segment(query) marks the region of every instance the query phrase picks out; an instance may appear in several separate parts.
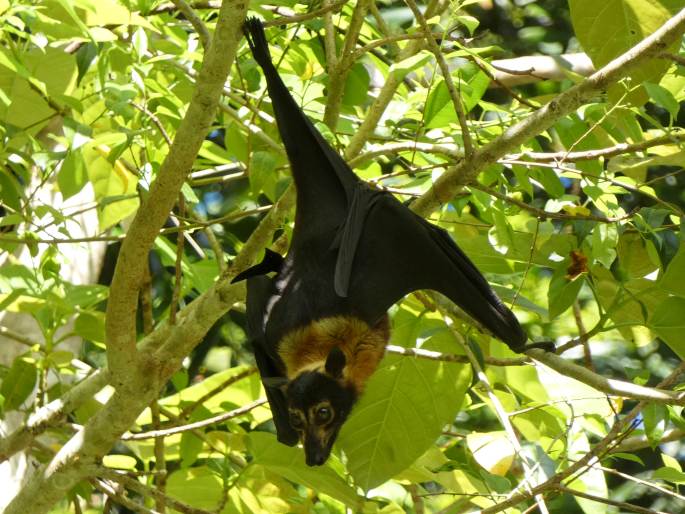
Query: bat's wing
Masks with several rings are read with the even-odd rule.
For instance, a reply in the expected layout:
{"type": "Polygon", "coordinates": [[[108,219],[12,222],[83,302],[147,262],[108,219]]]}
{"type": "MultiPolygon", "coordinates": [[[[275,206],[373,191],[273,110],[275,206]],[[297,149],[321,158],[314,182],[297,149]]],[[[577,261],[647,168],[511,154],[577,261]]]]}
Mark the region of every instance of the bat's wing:
{"type": "Polygon", "coordinates": [[[330,235],[330,250],[338,250],[335,268],[330,279],[338,297],[347,298],[342,304],[346,310],[349,306],[366,321],[378,320],[390,306],[410,292],[419,289],[432,289],[443,293],[515,351],[523,351],[527,338],[512,312],[502,304],[478,270],[443,230],[418,217],[389,195],[381,194],[366,187],[305,116],[286,88],[272,62],[262,24],[258,19],[250,18],[245,22],[244,29],[253,57],[263,69],[279,130],[286,149],[297,189],[297,214],[292,244],[301,254],[326,251],[319,245],[330,235]]]}
{"type": "Polygon", "coordinates": [[[284,259],[281,255],[267,248],[264,257],[261,262],[245,270],[236,276],[234,278],[230,283],[235,283],[249,278],[267,274],[271,272],[279,273],[283,265],[284,259]]]}
{"type": "Polygon", "coordinates": [[[332,148],[302,111],[283,82],[272,62],[262,22],[255,18],[248,18],[244,25],[244,31],[253,56],[263,70],[279,131],[287,152],[297,190],[297,218],[307,220],[305,224],[296,224],[297,230],[306,235],[318,235],[323,231],[342,224],[348,212],[348,205],[352,198],[353,190],[360,181],[338,153],[332,148]]]}
{"type": "Polygon", "coordinates": [[[268,301],[273,291],[272,279],[262,275],[249,278],[247,285],[246,309],[248,329],[256,362],[266,393],[271,410],[279,441],[290,446],[296,445],[299,439],[297,432],[290,425],[286,397],[281,387],[286,381],[284,369],[279,363],[275,350],[269,347],[264,332],[264,320],[268,301]]]}
{"type": "Polygon", "coordinates": [[[378,318],[393,304],[412,291],[420,289],[436,290],[446,296],[482,325],[518,353],[524,349],[527,337],[514,315],[495,294],[484,277],[444,230],[424,220],[388,194],[377,194],[365,217],[364,223],[356,250],[352,256],[340,253],[338,259],[353,259],[352,263],[339,263],[338,268],[350,268],[350,273],[339,280],[348,283],[350,301],[368,321],[378,318]]]}

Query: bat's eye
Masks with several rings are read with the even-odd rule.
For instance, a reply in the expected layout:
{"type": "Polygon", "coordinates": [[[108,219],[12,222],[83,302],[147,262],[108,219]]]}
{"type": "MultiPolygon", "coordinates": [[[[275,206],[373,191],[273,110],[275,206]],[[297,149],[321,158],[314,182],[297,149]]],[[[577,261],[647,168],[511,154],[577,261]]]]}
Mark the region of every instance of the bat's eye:
{"type": "Polygon", "coordinates": [[[304,428],[304,421],[301,413],[297,411],[291,410],[289,413],[289,421],[292,427],[296,429],[296,430],[300,430],[304,428]]]}
{"type": "Polygon", "coordinates": [[[316,410],[316,420],[317,424],[324,424],[331,420],[332,416],[332,411],[330,407],[321,407],[316,410]]]}

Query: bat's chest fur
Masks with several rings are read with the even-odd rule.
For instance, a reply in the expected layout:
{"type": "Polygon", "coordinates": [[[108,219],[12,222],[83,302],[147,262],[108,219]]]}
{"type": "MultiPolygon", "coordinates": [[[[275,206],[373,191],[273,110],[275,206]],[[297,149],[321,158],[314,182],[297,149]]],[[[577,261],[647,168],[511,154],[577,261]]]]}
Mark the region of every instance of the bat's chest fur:
{"type": "Polygon", "coordinates": [[[290,332],[282,338],[278,346],[278,352],[286,367],[287,378],[291,380],[304,371],[318,371],[323,372],[327,356],[333,347],[340,347],[346,358],[344,381],[355,387],[357,393],[361,393],[365,383],[378,366],[383,356],[385,347],[389,338],[389,320],[385,315],[373,328],[360,319],[350,316],[335,316],[320,319],[290,332]]]}

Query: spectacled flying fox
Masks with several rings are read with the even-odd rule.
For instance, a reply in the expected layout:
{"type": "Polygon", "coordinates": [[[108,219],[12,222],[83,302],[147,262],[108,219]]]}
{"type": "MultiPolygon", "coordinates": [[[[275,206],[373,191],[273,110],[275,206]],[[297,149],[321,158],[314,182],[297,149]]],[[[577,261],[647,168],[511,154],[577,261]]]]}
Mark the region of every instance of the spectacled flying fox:
{"type": "Polygon", "coordinates": [[[444,294],[517,353],[525,350],[527,337],[512,312],[500,300],[477,269],[446,232],[418,216],[388,193],[375,190],[359,179],[336,151],[324,139],[291,96],[272,63],[262,22],[250,17],[243,27],[251,52],[264,73],[277,124],[291,167],[297,193],[296,217],[290,248],[285,258],[268,249],[264,261],[238,275],[233,282],[247,278],[246,314],[255,358],[270,404],[279,442],[292,446],[302,441],[308,466],[324,464],[339,432],[370,376],[379,365],[389,338],[388,308],[413,290],[430,289],[444,294]]]}

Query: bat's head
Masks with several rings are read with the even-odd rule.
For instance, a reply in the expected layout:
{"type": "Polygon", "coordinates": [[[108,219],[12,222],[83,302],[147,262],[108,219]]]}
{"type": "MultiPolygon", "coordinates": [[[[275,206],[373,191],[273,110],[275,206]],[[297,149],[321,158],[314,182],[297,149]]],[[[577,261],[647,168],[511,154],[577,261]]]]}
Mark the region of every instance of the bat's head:
{"type": "Polygon", "coordinates": [[[323,371],[303,371],[287,384],[285,394],[288,402],[289,422],[298,433],[304,447],[306,462],[309,466],[321,465],[327,460],[341,427],[347,418],[357,398],[357,394],[354,388],[343,381],[343,373],[346,363],[345,354],[336,346],[329,353],[323,371]]]}

